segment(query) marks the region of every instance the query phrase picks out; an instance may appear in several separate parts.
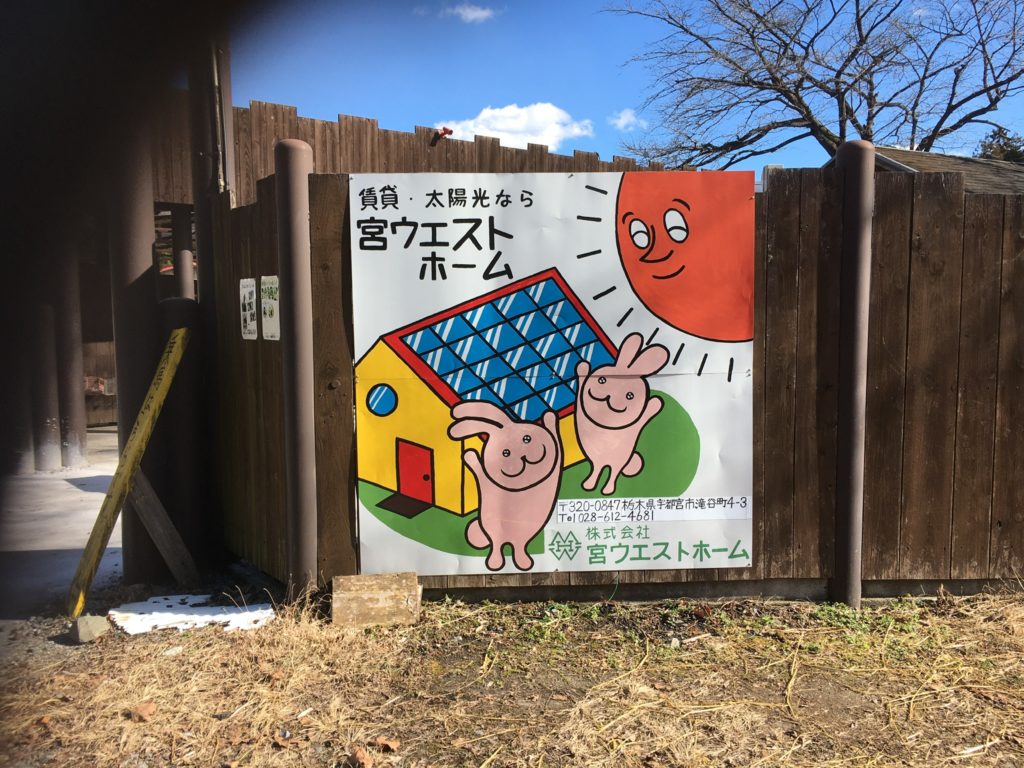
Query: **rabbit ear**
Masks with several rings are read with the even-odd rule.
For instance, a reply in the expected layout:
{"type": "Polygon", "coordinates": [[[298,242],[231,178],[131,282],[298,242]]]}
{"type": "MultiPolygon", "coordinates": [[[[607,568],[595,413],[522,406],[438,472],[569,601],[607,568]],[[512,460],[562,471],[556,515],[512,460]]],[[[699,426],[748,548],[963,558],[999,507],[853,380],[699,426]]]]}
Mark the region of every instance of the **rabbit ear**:
{"type": "Polygon", "coordinates": [[[639,351],[643,342],[643,336],[638,333],[632,333],[627,336],[621,344],[615,366],[627,369],[631,366],[639,351]]]}
{"type": "Polygon", "coordinates": [[[452,423],[448,430],[448,436],[454,440],[458,440],[475,435],[484,434],[489,436],[500,431],[504,425],[489,420],[479,419],[462,419],[452,423]]]}
{"type": "Polygon", "coordinates": [[[485,401],[463,401],[456,404],[452,409],[451,414],[454,419],[477,419],[492,422],[499,428],[506,426],[511,423],[509,418],[503,410],[491,402],[485,401]]]}
{"type": "Polygon", "coordinates": [[[642,376],[647,376],[658,372],[668,363],[669,357],[669,353],[666,347],[659,345],[651,345],[638,354],[631,363],[626,366],[630,374],[642,376]]]}
{"type": "Polygon", "coordinates": [[[448,434],[451,439],[461,439],[472,435],[483,434],[490,435],[499,431],[511,422],[502,410],[491,403],[483,401],[475,402],[461,402],[452,407],[451,414],[455,421],[449,428],[448,434]]]}

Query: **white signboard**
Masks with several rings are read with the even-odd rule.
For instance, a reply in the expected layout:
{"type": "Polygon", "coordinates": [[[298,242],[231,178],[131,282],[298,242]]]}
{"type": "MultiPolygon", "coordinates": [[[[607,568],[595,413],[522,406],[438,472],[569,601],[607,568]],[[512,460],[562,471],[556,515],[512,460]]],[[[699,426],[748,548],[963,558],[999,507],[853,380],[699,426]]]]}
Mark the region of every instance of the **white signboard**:
{"type": "Polygon", "coordinates": [[[350,176],[353,311],[355,334],[359,527],[363,572],[415,570],[422,575],[500,572],[745,567],[751,563],[754,174],[743,172],[665,173],[490,174],[379,174],[350,176]]]}
{"type": "Polygon", "coordinates": [[[261,276],[260,281],[260,293],[262,316],[262,335],[265,340],[280,340],[280,328],[279,283],[278,276],[261,276]]]}
{"type": "Polygon", "coordinates": [[[257,318],[256,280],[252,278],[243,278],[239,282],[241,328],[242,339],[253,340],[258,338],[257,318]]]}

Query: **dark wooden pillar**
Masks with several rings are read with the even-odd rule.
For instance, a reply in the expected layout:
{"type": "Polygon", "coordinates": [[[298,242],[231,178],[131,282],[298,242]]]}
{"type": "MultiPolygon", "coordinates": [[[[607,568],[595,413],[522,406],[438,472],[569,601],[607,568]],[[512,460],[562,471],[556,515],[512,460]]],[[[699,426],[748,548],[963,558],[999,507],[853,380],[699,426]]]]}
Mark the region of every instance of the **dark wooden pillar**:
{"type": "Polygon", "coordinates": [[[40,294],[33,306],[31,321],[33,326],[34,336],[31,354],[31,390],[33,438],[36,471],[52,471],[61,468],[60,427],[60,416],[57,377],[57,359],[54,309],[47,290],[50,286],[39,285],[40,294]]]}
{"type": "MultiPolygon", "coordinates": [[[[110,164],[108,211],[112,303],[117,374],[119,447],[123,449],[145,397],[160,357],[156,272],[152,252],[155,236],[152,173],[149,136],[140,120],[133,130],[127,129],[110,164]]],[[[126,503],[122,512],[123,571],[126,583],[160,580],[166,574],[162,560],[130,503],[126,503]]],[[[151,481],[159,474],[159,462],[153,462],[154,452],[148,448],[141,467],[151,481]]]]}
{"type": "Polygon", "coordinates": [[[79,248],[74,232],[68,232],[60,239],[58,247],[64,252],[59,255],[60,269],[55,277],[58,282],[57,319],[57,363],[60,412],[60,429],[62,464],[67,467],[76,467],[87,463],[87,422],[85,401],[82,326],[79,269],[79,248]]]}

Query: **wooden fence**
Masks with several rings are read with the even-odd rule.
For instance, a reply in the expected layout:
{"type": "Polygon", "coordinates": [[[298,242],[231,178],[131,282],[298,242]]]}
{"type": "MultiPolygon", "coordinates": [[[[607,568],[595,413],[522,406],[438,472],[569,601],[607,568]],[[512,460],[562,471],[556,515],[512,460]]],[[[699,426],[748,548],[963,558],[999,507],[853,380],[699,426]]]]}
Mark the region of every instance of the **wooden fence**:
{"type": "MultiPolygon", "coordinates": [[[[416,126],[414,133],[380,129],[377,120],[340,114],[336,122],[300,117],[293,106],[251,101],[249,108],[233,107],[235,177],[232,181],[236,205],[248,205],[256,201],[256,181],[273,174],[273,145],[281,138],[300,138],[313,148],[315,173],[451,171],[484,167],[500,172],[543,170],[571,172],[584,169],[594,171],[638,170],[634,159],[614,156],[611,162],[601,161],[596,153],[576,152],[572,155],[549,154],[547,146],[531,144],[525,149],[502,146],[496,138],[478,137],[473,141],[444,139],[430,146],[436,129],[416,126]]],[[[153,128],[153,161],[154,200],[162,204],[192,203],[190,148],[187,91],[170,92],[153,128]]],[[[650,169],[661,169],[655,163],[650,169]]]]}
{"type": "MultiPolygon", "coordinates": [[[[1024,415],[1024,197],[964,194],[959,174],[877,174],[870,328],[863,577],[869,580],[906,580],[1011,578],[1024,572],[1024,415]]],[[[771,171],[756,202],[754,385],[754,566],[749,569],[428,577],[427,586],[455,587],[763,579],[824,579],[833,572],[836,457],[838,303],[841,203],[832,170],[771,171]]],[[[225,194],[216,213],[218,340],[221,363],[219,425],[227,546],[279,578],[286,577],[280,343],[242,340],[238,326],[238,279],[277,273],[274,186],[268,179],[256,183],[256,203],[232,210],[225,194]]],[[[324,575],[354,571],[358,546],[355,535],[351,328],[348,307],[347,176],[329,173],[310,178],[320,567],[324,575]]],[[[474,154],[452,142],[461,161],[445,160],[446,170],[509,171],[500,152],[474,154]]],[[[409,171],[422,160],[394,147],[358,169],[409,171]]],[[[521,171],[565,170],[563,161],[528,149],[521,171]]],[[[596,158],[578,154],[571,159],[575,170],[605,170],[596,158]]],[[[473,151],[497,144],[478,140],[473,151]]]]}

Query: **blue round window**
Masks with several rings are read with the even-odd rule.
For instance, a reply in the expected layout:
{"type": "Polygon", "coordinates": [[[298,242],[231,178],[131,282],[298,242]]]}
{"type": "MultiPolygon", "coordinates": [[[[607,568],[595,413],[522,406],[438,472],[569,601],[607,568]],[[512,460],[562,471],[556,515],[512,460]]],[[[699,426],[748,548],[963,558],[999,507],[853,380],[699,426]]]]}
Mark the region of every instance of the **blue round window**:
{"type": "Polygon", "coordinates": [[[367,406],[371,413],[380,416],[386,416],[392,413],[397,407],[397,395],[394,389],[388,384],[377,384],[372,387],[367,396],[367,406]]]}

